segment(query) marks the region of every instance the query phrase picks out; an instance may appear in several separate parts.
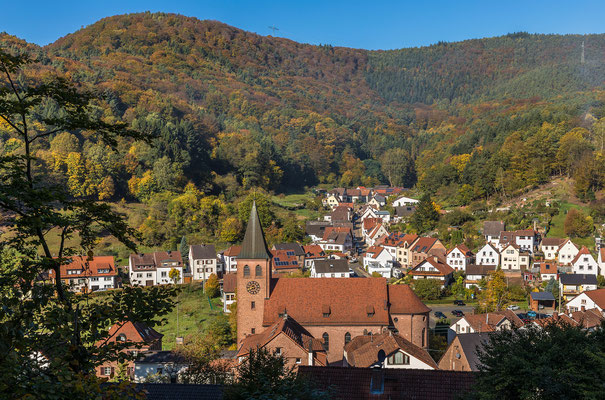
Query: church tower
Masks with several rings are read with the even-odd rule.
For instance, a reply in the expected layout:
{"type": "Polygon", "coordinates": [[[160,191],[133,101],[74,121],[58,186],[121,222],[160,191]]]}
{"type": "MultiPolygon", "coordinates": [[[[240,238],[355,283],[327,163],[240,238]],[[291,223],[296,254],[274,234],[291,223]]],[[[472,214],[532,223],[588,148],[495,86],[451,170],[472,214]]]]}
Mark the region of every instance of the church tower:
{"type": "Polygon", "coordinates": [[[271,288],[271,256],[267,248],[256,206],[254,201],[251,211],[245,235],[237,261],[237,340],[238,346],[247,335],[261,333],[262,327],[265,300],[269,299],[271,288]]]}

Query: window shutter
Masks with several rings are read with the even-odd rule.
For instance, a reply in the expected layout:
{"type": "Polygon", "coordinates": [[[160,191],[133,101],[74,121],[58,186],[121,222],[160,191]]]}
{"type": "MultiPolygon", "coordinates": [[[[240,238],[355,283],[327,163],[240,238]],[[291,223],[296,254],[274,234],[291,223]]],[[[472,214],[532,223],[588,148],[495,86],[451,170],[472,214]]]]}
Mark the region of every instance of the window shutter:
{"type": "Polygon", "coordinates": [[[111,372],[110,376],[113,377],[114,375],[114,367],[111,367],[111,372]]]}
{"type": "Polygon", "coordinates": [[[102,376],[104,371],[103,372],[103,367],[99,367],[99,375],[102,376]]]}

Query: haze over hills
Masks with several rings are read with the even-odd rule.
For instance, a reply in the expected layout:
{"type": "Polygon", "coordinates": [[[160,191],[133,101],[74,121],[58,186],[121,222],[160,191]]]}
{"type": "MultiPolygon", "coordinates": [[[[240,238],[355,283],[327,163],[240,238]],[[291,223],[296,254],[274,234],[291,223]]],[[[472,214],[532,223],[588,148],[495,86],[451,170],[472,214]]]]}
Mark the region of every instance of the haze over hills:
{"type": "MultiPolygon", "coordinates": [[[[553,174],[567,173],[582,181],[577,194],[588,197],[605,183],[600,173],[599,138],[604,134],[597,121],[605,115],[603,84],[605,80],[605,35],[532,35],[523,33],[410,49],[375,51],[301,44],[282,38],[260,36],[214,21],[204,21],[178,15],[143,13],[109,17],[43,47],[27,45],[31,52],[46,65],[82,84],[103,90],[110,98],[103,112],[108,118],[124,119],[135,127],[158,135],[154,147],[126,144],[121,155],[94,158],[93,145],[80,135],[73,149],[49,146],[51,152],[80,152],[101,166],[98,175],[111,175],[114,188],[110,198],[134,197],[143,200],[159,190],[181,191],[189,180],[205,190],[227,192],[257,186],[278,191],[323,183],[350,186],[384,183],[411,186],[417,183],[460,206],[501,193],[509,194],[549,180],[553,174]],[[564,139],[576,127],[576,133],[564,139]]],[[[1,41],[15,48],[25,44],[5,34],[1,41]]],[[[81,183],[90,187],[89,193],[100,193],[100,182],[81,183]]]]}

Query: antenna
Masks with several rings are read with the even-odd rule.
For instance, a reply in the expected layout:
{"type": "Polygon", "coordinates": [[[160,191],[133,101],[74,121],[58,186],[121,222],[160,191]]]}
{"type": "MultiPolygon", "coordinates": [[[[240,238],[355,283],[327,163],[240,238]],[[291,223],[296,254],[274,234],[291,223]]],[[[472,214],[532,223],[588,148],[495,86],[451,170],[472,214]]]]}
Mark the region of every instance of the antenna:
{"type": "Polygon", "coordinates": [[[275,32],[280,30],[278,29],[280,28],[276,28],[278,27],[272,25],[272,26],[267,27],[272,30],[273,33],[272,36],[275,36],[275,32]]]}
{"type": "Polygon", "coordinates": [[[585,64],[585,48],[584,41],[583,41],[581,46],[582,50],[581,57],[581,64],[585,64]]]}

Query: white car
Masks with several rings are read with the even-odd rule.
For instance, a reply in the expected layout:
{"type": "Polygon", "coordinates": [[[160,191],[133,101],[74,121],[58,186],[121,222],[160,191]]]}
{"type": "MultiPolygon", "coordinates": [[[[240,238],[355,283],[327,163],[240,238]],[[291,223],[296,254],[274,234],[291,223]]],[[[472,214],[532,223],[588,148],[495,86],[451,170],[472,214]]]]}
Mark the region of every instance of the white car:
{"type": "Polygon", "coordinates": [[[520,309],[521,308],[517,305],[511,305],[507,307],[508,310],[515,311],[520,309]]]}

